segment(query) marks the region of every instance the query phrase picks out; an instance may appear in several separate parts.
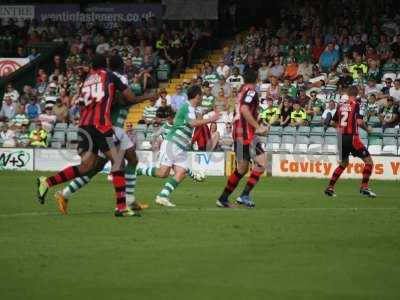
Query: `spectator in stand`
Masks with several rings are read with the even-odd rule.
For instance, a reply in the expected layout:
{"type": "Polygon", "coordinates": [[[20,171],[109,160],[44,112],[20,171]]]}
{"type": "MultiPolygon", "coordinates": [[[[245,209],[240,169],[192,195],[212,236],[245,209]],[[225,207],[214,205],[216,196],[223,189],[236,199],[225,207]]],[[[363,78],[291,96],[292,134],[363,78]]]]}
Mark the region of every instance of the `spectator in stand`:
{"type": "Polygon", "coordinates": [[[12,102],[12,100],[10,96],[5,96],[0,112],[0,121],[4,121],[7,122],[12,120],[16,114],[17,112],[17,106],[16,104],[12,102]]]}
{"type": "Polygon", "coordinates": [[[386,106],[382,108],[379,116],[382,124],[383,129],[396,127],[395,126],[397,125],[399,118],[399,107],[396,103],[395,105],[393,97],[388,97],[386,106]]]}
{"type": "Polygon", "coordinates": [[[39,104],[37,102],[37,98],[33,96],[32,98],[31,96],[29,103],[26,105],[25,110],[27,116],[30,120],[34,120],[38,118],[38,117],[41,113],[41,108],[39,104]]]}
{"type": "Polygon", "coordinates": [[[156,115],[156,121],[157,123],[162,124],[166,122],[166,121],[173,112],[171,106],[170,107],[167,103],[167,99],[165,98],[161,98],[161,105],[157,108],[156,115]]]}
{"type": "Polygon", "coordinates": [[[260,66],[258,70],[258,80],[263,83],[267,81],[268,79],[270,69],[269,69],[267,61],[265,58],[263,58],[260,63],[260,66]]]}
{"type": "Polygon", "coordinates": [[[307,125],[307,114],[305,110],[301,107],[299,102],[295,101],[293,104],[293,110],[291,114],[291,126],[297,126],[295,127],[307,125]]]}
{"type": "Polygon", "coordinates": [[[154,81],[155,81],[154,72],[154,66],[149,56],[145,56],[139,70],[139,75],[142,81],[143,92],[144,91],[146,91],[149,86],[152,86],[154,81]]]}
{"type": "Polygon", "coordinates": [[[233,115],[233,113],[234,113],[237,100],[238,94],[238,89],[236,88],[232,88],[232,94],[229,96],[227,98],[228,113],[233,115]]]}
{"type": "Polygon", "coordinates": [[[216,72],[219,77],[225,80],[229,77],[230,73],[230,69],[228,65],[226,65],[223,59],[221,59],[218,64],[217,69],[216,67],[216,72]]]}
{"type": "Polygon", "coordinates": [[[315,90],[310,92],[310,97],[306,107],[307,114],[310,116],[318,115],[322,115],[322,114],[325,109],[325,102],[317,97],[317,93],[315,90]]]}
{"type": "Polygon", "coordinates": [[[7,124],[3,124],[1,127],[0,134],[0,140],[2,144],[2,147],[15,147],[16,145],[15,133],[7,124]]]}
{"type": "Polygon", "coordinates": [[[56,103],[53,107],[53,112],[56,117],[56,122],[59,122],[64,123],[68,122],[68,107],[62,102],[61,98],[57,98],[56,103]]]}
{"type": "Polygon", "coordinates": [[[185,49],[183,48],[180,40],[176,40],[172,47],[168,48],[169,49],[164,49],[164,52],[165,56],[172,66],[174,75],[175,74],[180,74],[183,69],[184,69],[185,65],[185,49]]]}
{"type": "Polygon", "coordinates": [[[147,125],[151,125],[156,122],[156,116],[157,112],[156,101],[154,98],[151,98],[150,101],[150,105],[146,106],[144,109],[143,116],[141,122],[147,125]]]}
{"type": "Polygon", "coordinates": [[[217,129],[217,123],[214,122],[210,124],[210,145],[208,150],[211,151],[219,150],[220,134],[217,129]]]}
{"type": "Polygon", "coordinates": [[[48,134],[46,130],[42,128],[42,125],[40,121],[38,121],[37,120],[35,129],[32,130],[29,135],[30,141],[30,143],[29,144],[34,147],[38,147],[43,148],[47,147],[47,138],[48,134]]]}
{"type": "Polygon", "coordinates": [[[80,118],[80,111],[79,100],[75,100],[77,101],[73,101],[72,105],[69,107],[68,114],[68,120],[70,123],[74,123],[74,120],[77,119],[79,120],[80,118]]]}
{"type": "Polygon", "coordinates": [[[159,107],[161,106],[162,102],[163,101],[165,100],[167,105],[170,106],[171,104],[171,96],[167,94],[167,92],[165,88],[161,88],[159,93],[159,97],[156,102],[156,106],[159,107]]]}
{"type": "Polygon", "coordinates": [[[312,53],[312,59],[314,63],[317,63],[319,60],[321,55],[325,49],[325,46],[324,46],[322,41],[320,37],[317,36],[315,39],[314,44],[311,51],[312,53]]]}
{"type": "Polygon", "coordinates": [[[394,86],[391,87],[389,91],[389,94],[393,99],[396,103],[396,104],[400,104],[400,79],[395,79],[394,82],[394,86]]]}
{"type": "Polygon", "coordinates": [[[336,103],[334,100],[330,100],[328,106],[324,111],[321,117],[321,121],[325,128],[331,126],[332,120],[336,112],[336,103]]]}
{"type": "Polygon", "coordinates": [[[208,87],[204,89],[204,92],[202,97],[202,101],[200,107],[202,111],[203,114],[207,114],[209,112],[213,110],[214,105],[215,101],[215,97],[214,96],[211,92],[211,88],[209,87],[208,87]]]}
{"type": "Polygon", "coordinates": [[[289,59],[288,58],[285,69],[284,76],[290,78],[291,80],[295,80],[297,78],[298,74],[298,67],[299,67],[295,57],[293,57],[289,59]]]}
{"type": "Polygon", "coordinates": [[[276,125],[280,123],[280,112],[279,108],[273,105],[273,99],[268,97],[267,102],[267,106],[264,110],[263,109],[259,115],[259,120],[265,125],[276,125]]]}
{"type": "Polygon", "coordinates": [[[336,67],[339,62],[339,51],[335,49],[334,45],[331,41],[322,53],[319,59],[319,65],[322,73],[329,73],[333,71],[336,67]]]}
{"type": "Polygon", "coordinates": [[[239,91],[241,87],[244,83],[244,79],[242,75],[240,75],[240,73],[239,68],[235,67],[233,68],[232,69],[232,75],[229,76],[226,80],[226,81],[230,86],[231,89],[235,88],[239,91]]]}
{"type": "Polygon", "coordinates": [[[53,129],[56,122],[56,116],[53,112],[53,106],[49,105],[46,105],[44,113],[40,114],[38,118],[39,121],[41,122],[43,129],[47,131],[47,132],[51,132],[53,129]]]}
{"type": "Polygon", "coordinates": [[[245,65],[242,62],[241,58],[240,57],[236,57],[234,60],[234,62],[232,68],[236,68],[235,67],[239,69],[239,73],[241,74],[245,73],[244,72],[245,65]]]}
{"type": "Polygon", "coordinates": [[[5,94],[4,92],[3,101],[6,97],[10,97],[13,103],[19,104],[19,100],[20,96],[19,92],[15,89],[11,83],[9,83],[8,85],[7,83],[5,94]]]}
{"type": "Polygon", "coordinates": [[[214,109],[215,111],[224,112],[228,113],[228,100],[224,93],[224,90],[222,89],[221,88],[214,102],[214,109]]]}
{"type": "Polygon", "coordinates": [[[21,148],[27,147],[30,145],[30,141],[28,128],[27,125],[23,125],[18,127],[19,129],[17,133],[16,132],[16,137],[17,147],[23,147],[21,148]]]}
{"type": "Polygon", "coordinates": [[[171,98],[171,106],[174,112],[178,111],[181,106],[188,100],[186,94],[182,92],[182,87],[181,85],[177,85],[176,88],[176,92],[171,98]]]}
{"type": "Polygon", "coordinates": [[[285,127],[291,123],[291,114],[293,110],[293,109],[292,105],[288,98],[284,98],[284,99],[282,102],[280,110],[280,125],[285,127]]]}
{"type": "Polygon", "coordinates": [[[12,121],[12,124],[19,127],[23,125],[27,125],[29,124],[29,120],[25,113],[25,110],[23,106],[22,105],[18,107],[17,112],[17,113],[11,121],[12,121]]]}
{"type": "Polygon", "coordinates": [[[364,76],[366,75],[368,71],[368,67],[362,60],[362,56],[360,55],[356,52],[354,52],[354,60],[355,62],[350,66],[349,70],[354,80],[359,78],[359,70],[361,70],[361,71],[364,76]]]}
{"type": "Polygon", "coordinates": [[[382,87],[381,92],[382,92],[384,97],[388,96],[389,94],[390,96],[390,90],[392,87],[393,82],[391,78],[386,78],[385,81],[385,85],[382,87]]]}
{"type": "Polygon", "coordinates": [[[225,96],[229,96],[231,93],[231,85],[228,83],[227,83],[225,78],[219,78],[219,79],[212,87],[211,93],[216,97],[218,97],[217,96],[222,89],[223,91],[225,96]]]}
{"type": "Polygon", "coordinates": [[[102,55],[107,54],[111,47],[110,46],[108,42],[106,42],[106,40],[105,36],[101,35],[99,41],[99,42],[96,48],[96,53],[102,55]]]}
{"type": "Polygon", "coordinates": [[[224,151],[233,151],[233,143],[234,143],[232,135],[233,134],[232,127],[232,123],[228,122],[229,123],[225,123],[225,127],[222,135],[220,139],[219,140],[219,147],[224,151]]]}
{"type": "Polygon", "coordinates": [[[284,67],[281,63],[281,60],[279,56],[275,56],[269,66],[270,66],[270,71],[269,75],[272,76],[277,77],[275,78],[279,79],[283,76],[285,71],[284,67]]]}
{"type": "Polygon", "coordinates": [[[379,116],[380,108],[378,103],[377,102],[377,98],[375,94],[371,93],[368,97],[368,102],[367,102],[365,119],[368,123],[369,120],[372,116],[377,117],[379,116]]]}

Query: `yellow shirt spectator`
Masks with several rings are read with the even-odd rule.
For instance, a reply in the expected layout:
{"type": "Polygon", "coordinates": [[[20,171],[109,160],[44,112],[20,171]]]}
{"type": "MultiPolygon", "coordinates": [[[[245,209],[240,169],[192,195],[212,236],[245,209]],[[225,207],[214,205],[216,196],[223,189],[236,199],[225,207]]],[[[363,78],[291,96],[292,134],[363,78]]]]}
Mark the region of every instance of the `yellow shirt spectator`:
{"type": "Polygon", "coordinates": [[[272,105],[272,101],[268,101],[268,107],[260,113],[260,118],[263,123],[266,124],[274,125],[274,124],[278,123],[280,112],[279,108],[272,105]]]}
{"type": "Polygon", "coordinates": [[[47,131],[43,129],[41,123],[38,122],[35,129],[31,131],[29,137],[30,141],[30,145],[34,146],[35,147],[47,147],[47,131]]]}
{"type": "Polygon", "coordinates": [[[307,115],[306,111],[302,108],[301,109],[300,104],[295,102],[293,106],[294,109],[291,114],[291,124],[294,126],[298,126],[305,125],[307,121],[307,115]]]}

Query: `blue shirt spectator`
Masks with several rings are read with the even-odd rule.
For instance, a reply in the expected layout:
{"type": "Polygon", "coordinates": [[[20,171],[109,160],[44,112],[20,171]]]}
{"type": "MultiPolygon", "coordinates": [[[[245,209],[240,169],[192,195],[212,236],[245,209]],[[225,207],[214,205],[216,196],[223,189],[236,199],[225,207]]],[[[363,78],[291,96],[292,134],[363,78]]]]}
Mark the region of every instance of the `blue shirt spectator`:
{"type": "Polygon", "coordinates": [[[339,51],[335,49],[333,43],[329,43],[324,51],[321,55],[319,61],[321,71],[325,73],[329,73],[335,67],[339,61],[340,55],[339,56],[339,51]]]}
{"type": "Polygon", "coordinates": [[[187,95],[186,94],[182,92],[182,86],[178,85],[176,88],[176,92],[171,98],[171,106],[174,111],[176,111],[184,104],[185,104],[188,99],[187,95]]]}
{"type": "Polygon", "coordinates": [[[33,99],[26,105],[25,112],[29,119],[34,119],[38,118],[38,117],[41,113],[41,108],[39,104],[37,103],[35,99],[33,99]]]}

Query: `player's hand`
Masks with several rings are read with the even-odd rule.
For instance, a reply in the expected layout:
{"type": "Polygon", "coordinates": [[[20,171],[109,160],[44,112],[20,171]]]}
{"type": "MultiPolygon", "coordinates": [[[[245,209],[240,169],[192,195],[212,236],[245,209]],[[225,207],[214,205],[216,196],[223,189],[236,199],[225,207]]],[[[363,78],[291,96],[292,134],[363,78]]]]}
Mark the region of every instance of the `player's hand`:
{"type": "Polygon", "coordinates": [[[269,126],[266,126],[262,125],[256,130],[256,134],[259,135],[267,135],[267,134],[269,131],[269,126]]]}
{"type": "Polygon", "coordinates": [[[221,116],[221,112],[216,112],[209,118],[210,122],[216,122],[221,116]]]}

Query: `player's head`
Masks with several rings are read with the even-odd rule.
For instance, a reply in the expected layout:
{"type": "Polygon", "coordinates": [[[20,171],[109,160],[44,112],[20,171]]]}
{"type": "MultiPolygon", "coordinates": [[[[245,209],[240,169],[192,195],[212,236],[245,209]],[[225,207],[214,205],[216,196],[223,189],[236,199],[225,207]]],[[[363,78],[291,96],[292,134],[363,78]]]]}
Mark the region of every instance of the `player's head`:
{"type": "Polygon", "coordinates": [[[347,93],[350,99],[351,98],[356,98],[358,94],[358,88],[355,86],[350,86],[349,88],[348,86],[347,93]]]}
{"type": "Polygon", "coordinates": [[[254,71],[250,69],[245,72],[243,78],[244,76],[244,82],[247,84],[255,84],[257,81],[258,74],[254,71]]]}
{"type": "Polygon", "coordinates": [[[105,69],[107,66],[106,57],[103,55],[97,54],[92,58],[92,62],[91,64],[93,69],[105,69]]]}
{"type": "Polygon", "coordinates": [[[120,72],[121,74],[123,67],[124,63],[122,58],[120,55],[116,54],[114,55],[112,55],[109,59],[109,69],[112,71],[116,72],[120,72]]]}
{"type": "Polygon", "coordinates": [[[193,85],[189,87],[187,91],[188,98],[192,103],[195,106],[201,105],[200,104],[202,100],[202,91],[200,86],[198,85],[193,85]]]}

